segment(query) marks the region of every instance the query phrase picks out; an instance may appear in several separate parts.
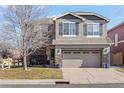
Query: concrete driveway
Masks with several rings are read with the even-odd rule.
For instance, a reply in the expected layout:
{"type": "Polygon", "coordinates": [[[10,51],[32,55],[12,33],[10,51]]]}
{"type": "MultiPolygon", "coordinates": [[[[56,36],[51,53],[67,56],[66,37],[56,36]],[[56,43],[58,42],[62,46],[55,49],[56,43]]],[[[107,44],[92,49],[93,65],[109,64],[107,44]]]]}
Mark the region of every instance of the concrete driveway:
{"type": "Polygon", "coordinates": [[[103,68],[62,68],[63,74],[63,78],[66,80],[70,81],[71,84],[99,84],[114,83],[124,83],[124,74],[120,72],[119,73],[116,69],[112,68],[105,69],[103,68]]]}

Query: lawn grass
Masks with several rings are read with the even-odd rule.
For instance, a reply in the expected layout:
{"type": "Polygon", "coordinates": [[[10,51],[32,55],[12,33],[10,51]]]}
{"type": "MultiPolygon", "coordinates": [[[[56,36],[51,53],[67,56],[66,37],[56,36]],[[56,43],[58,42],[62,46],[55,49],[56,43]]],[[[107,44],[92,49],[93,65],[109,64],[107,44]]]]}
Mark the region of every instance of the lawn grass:
{"type": "Polygon", "coordinates": [[[120,68],[118,69],[116,70],[123,73],[124,73],[124,68],[120,68]]]}
{"type": "Polygon", "coordinates": [[[28,68],[31,70],[26,71],[23,70],[23,68],[14,68],[2,70],[0,70],[0,79],[62,79],[62,70],[58,69],[50,68],[39,68],[41,67],[37,68],[39,67],[35,68],[37,67],[28,68]]]}

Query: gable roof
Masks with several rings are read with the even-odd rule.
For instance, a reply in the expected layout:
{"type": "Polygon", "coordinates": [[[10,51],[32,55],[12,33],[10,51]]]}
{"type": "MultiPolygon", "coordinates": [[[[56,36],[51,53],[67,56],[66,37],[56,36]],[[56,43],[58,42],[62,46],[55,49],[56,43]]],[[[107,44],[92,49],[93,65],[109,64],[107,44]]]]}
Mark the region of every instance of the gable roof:
{"type": "Polygon", "coordinates": [[[82,20],[86,20],[85,19],[79,16],[72,13],[66,13],[64,14],[54,18],[53,20],[55,20],[59,18],[70,14],[71,15],[76,17],[82,20]]]}
{"type": "Polygon", "coordinates": [[[103,19],[107,21],[108,23],[110,20],[108,18],[101,15],[97,13],[93,12],[70,12],[72,13],[79,16],[80,15],[93,15],[103,19]]]}
{"type": "Polygon", "coordinates": [[[93,15],[103,19],[107,21],[108,23],[109,21],[109,19],[99,14],[91,12],[69,12],[71,13],[66,13],[60,16],[54,18],[54,20],[58,19],[59,18],[70,14],[71,15],[76,17],[82,20],[84,20],[86,19],[78,15],[93,15]]]}
{"type": "Polygon", "coordinates": [[[109,30],[108,29],[108,33],[118,28],[119,28],[119,27],[124,25],[124,22],[121,22],[121,23],[113,27],[109,30]]]}

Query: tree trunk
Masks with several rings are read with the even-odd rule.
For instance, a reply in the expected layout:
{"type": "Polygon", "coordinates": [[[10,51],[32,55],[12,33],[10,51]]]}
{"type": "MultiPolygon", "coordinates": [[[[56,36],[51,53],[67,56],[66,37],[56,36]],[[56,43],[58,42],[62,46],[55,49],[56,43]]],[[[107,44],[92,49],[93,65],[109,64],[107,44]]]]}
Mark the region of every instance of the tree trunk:
{"type": "Polygon", "coordinates": [[[24,54],[23,59],[23,63],[24,67],[23,65],[24,69],[24,70],[28,70],[27,63],[27,58],[26,54],[24,54]]]}

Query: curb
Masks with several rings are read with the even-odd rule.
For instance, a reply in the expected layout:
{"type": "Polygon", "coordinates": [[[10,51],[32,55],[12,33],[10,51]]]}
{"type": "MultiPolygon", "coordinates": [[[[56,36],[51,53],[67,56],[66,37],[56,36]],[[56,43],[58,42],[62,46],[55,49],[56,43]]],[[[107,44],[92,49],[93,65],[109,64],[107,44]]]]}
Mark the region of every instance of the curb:
{"type": "Polygon", "coordinates": [[[121,84],[121,82],[115,82],[111,83],[113,82],[109,82],[103,83],[104,82],[100,83],[102,82],[96,83],[95,82],[89,83],[84,82],[86,83],[72,82],[68,81],[70,80],[59,79],[57,80],[0,80],[0,85],[50,85],[63,84],[92,84],[90,85],[95,84],[121,84]]]}
{"type": "Polygon", "coordinates": [[[67,80],[59,79],[57,79],[53,80],[55,79],[49,80],[20,80],[15,79],[11,80],[0,80],[0,85],[9,85],[14,84],[12,85],[16,84],[20,84],[18,85],[23,84],[30,84],[34,85],[43,84],[55,85],[57,81],[58,82],[67,82],[67,80]]]}

